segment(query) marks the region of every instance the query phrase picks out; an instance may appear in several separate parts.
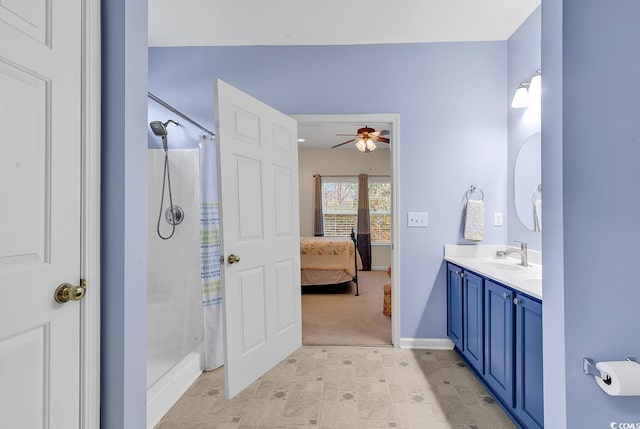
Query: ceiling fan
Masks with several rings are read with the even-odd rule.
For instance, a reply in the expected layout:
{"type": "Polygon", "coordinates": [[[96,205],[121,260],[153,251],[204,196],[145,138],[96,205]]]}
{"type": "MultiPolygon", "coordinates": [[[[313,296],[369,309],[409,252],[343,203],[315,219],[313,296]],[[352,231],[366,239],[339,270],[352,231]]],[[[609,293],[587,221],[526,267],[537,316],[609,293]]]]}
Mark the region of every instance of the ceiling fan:
{"type": "Polygon", "coordinates": [[[358,129],[356,135],[346,134],[335,134],[338,136],[351,136],[356,138],[354,138],[331,147],[336,148],[351,142],[356,141],[355,145],[358,150],[366,153],[371,152],[377,148],[375,141],[389,144],[390,142],[389,138],[382,137],[382,135],[388,135],[390,131],[386,130],[376,131],[372,128],[370,128],[365,125],[365,127],[358,129]]]}

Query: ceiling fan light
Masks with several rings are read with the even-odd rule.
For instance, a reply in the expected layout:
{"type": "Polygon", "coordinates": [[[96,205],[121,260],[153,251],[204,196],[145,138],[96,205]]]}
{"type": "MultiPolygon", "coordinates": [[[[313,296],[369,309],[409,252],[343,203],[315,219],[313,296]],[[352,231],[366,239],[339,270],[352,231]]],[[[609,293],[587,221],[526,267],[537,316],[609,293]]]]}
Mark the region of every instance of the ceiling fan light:
{"type": "Polygon", "coordinates": [[[367,148],[366,144],[363,139],[358,139],[355,145],[358,150],[362,152],[365,152],[367,148]]]}
{"type": "Polygon", "coordinates": [[[372,151],[376,149],[376,145],[372,139],[367,139],[366,144],[366,148],[368,151],[372,151]]]}

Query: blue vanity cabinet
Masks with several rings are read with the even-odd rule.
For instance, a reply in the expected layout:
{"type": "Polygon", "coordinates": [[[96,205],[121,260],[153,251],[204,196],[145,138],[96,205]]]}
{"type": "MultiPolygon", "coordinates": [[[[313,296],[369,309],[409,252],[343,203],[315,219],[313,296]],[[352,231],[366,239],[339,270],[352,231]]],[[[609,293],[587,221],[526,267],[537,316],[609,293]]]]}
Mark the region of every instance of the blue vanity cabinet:
{"type": "Polygon", "coordinates": [[[447,262],[447,334],[465,360],[494,395],[517,425],[525,429],[542,429],[544,424],[543,409],[542,316],[542,302],[539,300],[477,273],[447,262]]]}
{"type": "Polygon", "coordinates": [[[464,271],[463,286],[463,354],[478,373],[483,374],[484,342],[483,308],[484,296],[484,278],[477,275],[469,271],[464,271]]]}
{"type": "Polygon", "coordinates": [[[515,390],[516,394],[515,413],[527,429],[543,428],[543,381],[542,330],[542,303],[525,295],[517,293],[514,300],[516,317],[515,352],[515,390]]]}
{"type": "Polygon", "coordinates": [[[453,342],[457,348],[461,351],[463,350],[463,282],[464,270],[453,264],[447,262],[447,335],[453,342]]]}
{"type": "Polygon", "coordinates": [[[486,280],[485,287],[485,357],[484,380],[501,400],[510,407],[514,406],[514,312],[513,298],[515,294],[512,290],[490,280],[486,280]]]}

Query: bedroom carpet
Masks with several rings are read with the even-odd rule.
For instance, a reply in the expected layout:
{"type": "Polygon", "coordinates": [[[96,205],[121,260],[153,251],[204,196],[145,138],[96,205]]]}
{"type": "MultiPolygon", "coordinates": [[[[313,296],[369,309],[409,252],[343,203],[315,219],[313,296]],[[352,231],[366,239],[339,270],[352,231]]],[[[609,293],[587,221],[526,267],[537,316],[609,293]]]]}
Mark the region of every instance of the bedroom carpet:
{"type": "Polygon", "coordinates": [[[355,285],[302,287],[302,339],[303,345],[343,345],[358,346],[391,345],[391,318],[382,314],[383,300],[383,286],[391,280],[385,271],[358,271],[360,297],[355,295],[355,285]]]}

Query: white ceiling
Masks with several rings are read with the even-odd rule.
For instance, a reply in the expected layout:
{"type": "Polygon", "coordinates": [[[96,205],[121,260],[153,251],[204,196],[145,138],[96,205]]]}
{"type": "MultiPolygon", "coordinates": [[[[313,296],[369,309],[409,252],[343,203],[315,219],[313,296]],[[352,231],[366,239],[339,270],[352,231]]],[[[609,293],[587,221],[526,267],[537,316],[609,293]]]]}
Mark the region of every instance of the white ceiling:
{"type": "MultiPolygon", "coordinates": [[[[337,134],[356,134],[358,129],[366,125],[377,130],[390,130],[391,124],[387,123],[369,122],[365,124],[361,123],[343,123],[338,124],[324,123],[300,123],[298,126],[298,137],[307,140],[298,144],[299,148],[328,148],[356,137],[335,136],[337,134]]],[[[355,142],[352,142],[335,149],[346,149],[355,150],[355,142]]],[[[389,149],[389,144],[381,143],[377,143],[377,149],[389,149]]],[[[392,136],[388,135],[385,137],[389,138],[392,136]]]]}
{"type": "Polygon", "coordinates": [[[281,45],[324,45],[355,44],[506,40],[541,2],[539,0],[270,0],[149,0],[149,46],[281,45]]]}

